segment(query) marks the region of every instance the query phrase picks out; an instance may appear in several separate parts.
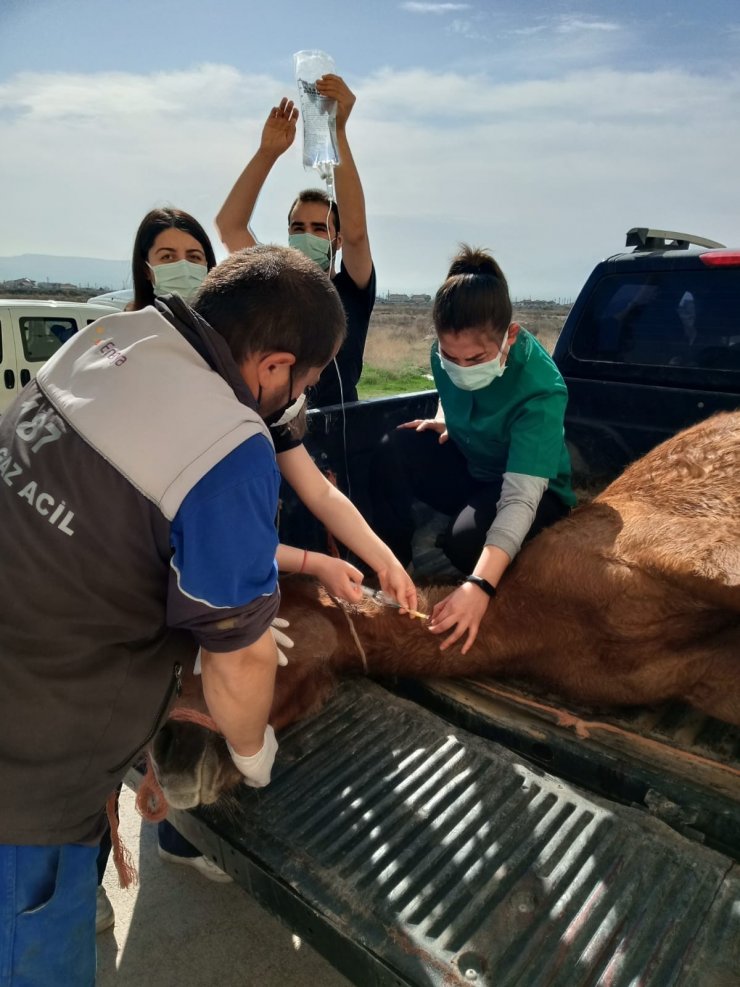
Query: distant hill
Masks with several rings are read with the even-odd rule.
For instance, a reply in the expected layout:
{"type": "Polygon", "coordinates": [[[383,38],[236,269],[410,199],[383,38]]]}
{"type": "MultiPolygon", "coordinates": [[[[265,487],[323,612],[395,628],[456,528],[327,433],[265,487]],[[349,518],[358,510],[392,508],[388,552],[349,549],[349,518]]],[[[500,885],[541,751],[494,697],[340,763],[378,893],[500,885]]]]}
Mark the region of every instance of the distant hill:
{"type": "Polygon", "coordinates": [[[8,281],[23,278],[27,278],[42,285],[46,281],[58,283],[69,283],[84,286],[106,287],[112,290],[131,287],[130,260],[109,260],[105,259],[48,255],[25,254],[11,257],[0,257],[0,281],[8,281]]]}

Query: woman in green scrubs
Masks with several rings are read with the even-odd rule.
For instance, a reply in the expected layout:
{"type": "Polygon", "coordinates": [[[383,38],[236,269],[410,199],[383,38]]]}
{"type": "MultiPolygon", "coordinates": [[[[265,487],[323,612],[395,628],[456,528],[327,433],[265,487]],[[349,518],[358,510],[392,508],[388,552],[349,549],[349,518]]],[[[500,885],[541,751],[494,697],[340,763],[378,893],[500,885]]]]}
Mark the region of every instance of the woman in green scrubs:
{"type": "Polygon", "coordinates": [[[371,484],[375,530],[404,565],[410,563],[413,528],[412,504],[417,499],[452,517],[442,543],[446,554],[464,577],[459,587],[434,608],[429,626],[433,633],[446,634],[441,646],[443,650],[464,637],[462,653],[470,648],[499,581],[524,541],[567,514],[576,501],[570,483],[570,463],[564,440],[564,418],[568,393],[556,365],[534,337],[512,320],[512,308],[506,278],[491,254],[464,246],[454,260],[434,302],[433,317],[437,338],[431,349],[431,365],[440,400],[436,418],[409,422],[385,438],[374,463],[371,484]]]}

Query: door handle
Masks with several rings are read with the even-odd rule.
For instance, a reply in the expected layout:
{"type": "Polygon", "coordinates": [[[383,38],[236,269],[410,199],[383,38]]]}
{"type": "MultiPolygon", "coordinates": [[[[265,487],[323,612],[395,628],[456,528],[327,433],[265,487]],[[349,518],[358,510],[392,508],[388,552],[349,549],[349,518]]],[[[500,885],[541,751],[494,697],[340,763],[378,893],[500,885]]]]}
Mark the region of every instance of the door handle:
{"type": "Polygon", "coordinates": [[[20,372],[20,382],[23,387],[31,380],[31,376],[30,371],[26,368],[22,368],[20,372]]]}
{"type": "Polygon", "coordinates": [[[14,389],[15,385],[15,375],[13,371],[7,368],[4,373],[4,382],[6,389],[14,389]]]}

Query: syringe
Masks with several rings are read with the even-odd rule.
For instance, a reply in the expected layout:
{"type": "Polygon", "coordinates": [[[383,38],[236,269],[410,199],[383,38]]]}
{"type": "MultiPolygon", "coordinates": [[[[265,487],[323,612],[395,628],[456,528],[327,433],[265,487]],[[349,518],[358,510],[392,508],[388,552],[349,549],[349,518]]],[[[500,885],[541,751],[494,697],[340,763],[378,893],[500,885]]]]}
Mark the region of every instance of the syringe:
{"type": "Polygon", "coordinates": [[[398,602],[381,590],[376,590],[370,587],[362,586],[361,590],[364,596],[371,599],[379,605],[399,609],[403,609],[413,617],[417,617],[424,620],[429,620],[429,615],[414,610],[410,610],[404,607],[398,602]]]}

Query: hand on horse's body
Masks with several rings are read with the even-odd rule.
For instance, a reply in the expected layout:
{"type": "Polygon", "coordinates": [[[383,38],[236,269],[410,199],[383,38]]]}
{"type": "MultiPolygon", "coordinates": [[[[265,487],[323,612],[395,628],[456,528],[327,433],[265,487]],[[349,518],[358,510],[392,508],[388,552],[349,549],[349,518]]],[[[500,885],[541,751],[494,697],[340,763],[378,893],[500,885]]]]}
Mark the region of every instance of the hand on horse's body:
{"type": "Polygon", "coordinates": [[[344,560],[319,553],[310,553],[310,561],[305,571],[314,576],[325,588],[331,596],[356,604],[362,598],[361,585],[364,577],[362,572],[354,566],[344,560]]]}
{"type": "Polygon", "coordinates": [[[490,598],[478,587],[470,583],[464,583],[433,607],[429,628],[433,634],[441,634],[453,628],[453,632],[440,644],[440,650],[444,651],[467,633],[467,637],[461,649],[461,654],[466,654],[475,642],[481,622],[490,602],[490,598]]]}

